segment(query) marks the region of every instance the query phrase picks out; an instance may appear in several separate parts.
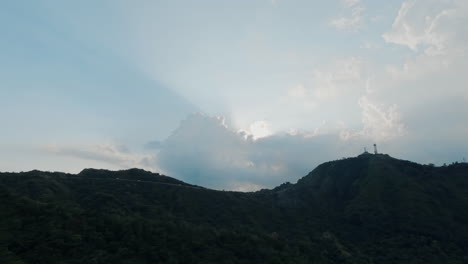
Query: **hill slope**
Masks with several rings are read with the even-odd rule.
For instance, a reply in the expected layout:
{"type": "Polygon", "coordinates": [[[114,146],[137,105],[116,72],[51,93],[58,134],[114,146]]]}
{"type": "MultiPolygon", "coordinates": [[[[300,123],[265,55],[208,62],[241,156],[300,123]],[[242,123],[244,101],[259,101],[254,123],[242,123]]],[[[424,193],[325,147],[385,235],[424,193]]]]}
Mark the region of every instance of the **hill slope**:
{"type": "Polygon", "coordinates": [[[3,263],[467,263],[468,256],[468,164],[456,164],[445,167],[433,167],[395,159],[385,155],[366,155],[324,163],[294,184],[284,184],[274,189],[250,193],[225,192],[211,190],[187,184],[172,178],[136,169],[116,172],[88,169],[76,175],[35,171],[23,173],[0,173],[0,258],[3,263]]]}

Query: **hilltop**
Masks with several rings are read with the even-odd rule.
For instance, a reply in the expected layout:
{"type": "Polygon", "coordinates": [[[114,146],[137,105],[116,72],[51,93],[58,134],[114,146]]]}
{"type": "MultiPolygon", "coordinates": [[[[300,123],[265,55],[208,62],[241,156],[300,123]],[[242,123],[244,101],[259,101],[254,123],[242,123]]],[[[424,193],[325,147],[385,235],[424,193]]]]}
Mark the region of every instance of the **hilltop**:
{"type": "Polygon", "coordinates": [[[87,169],[76,175],[36,171],[21,173],[0,173],[0,257],[3,263],[467,263],[468,256],[468,163],[437,167],[396,159],[386,155],[363,154],[357,157],[323,163],[295,184],[286,183],[273,189],[249,193],[217,191],[191,185],[169,177],[137,169],[114,171],[87,169]]]}

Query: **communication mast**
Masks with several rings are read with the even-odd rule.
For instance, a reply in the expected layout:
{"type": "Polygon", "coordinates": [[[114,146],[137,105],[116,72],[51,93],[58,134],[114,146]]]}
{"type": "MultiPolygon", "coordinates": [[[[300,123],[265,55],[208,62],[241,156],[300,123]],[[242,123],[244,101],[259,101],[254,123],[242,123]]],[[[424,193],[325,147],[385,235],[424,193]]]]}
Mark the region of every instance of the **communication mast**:
{"type": "Polygon", "coordinates": [[[377,147],[377,145],[376,144],[372,145],[374,146],[374,154],[378,154],[377,147]]]}

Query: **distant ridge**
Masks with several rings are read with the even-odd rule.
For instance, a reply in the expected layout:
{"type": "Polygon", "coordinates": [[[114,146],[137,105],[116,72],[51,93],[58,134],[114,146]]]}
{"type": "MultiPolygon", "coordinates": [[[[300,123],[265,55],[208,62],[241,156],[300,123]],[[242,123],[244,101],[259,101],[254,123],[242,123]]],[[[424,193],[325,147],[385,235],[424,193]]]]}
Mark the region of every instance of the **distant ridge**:
{"type": "Polygon", "coordinates": [[[54,172],[33,171],[21,173],[0,173],[0,258],[3,263],[251,263],[468,263],[468,164],[460,163],[439,167],[400,160],[384,154],[365,153],[355,157],[323,163],[295,184],[286,183],[273,189],[249,193],[216,191],[188,184],[170,177],[138,169],[116,171],[85,169],[76,175],[54,172]]]}

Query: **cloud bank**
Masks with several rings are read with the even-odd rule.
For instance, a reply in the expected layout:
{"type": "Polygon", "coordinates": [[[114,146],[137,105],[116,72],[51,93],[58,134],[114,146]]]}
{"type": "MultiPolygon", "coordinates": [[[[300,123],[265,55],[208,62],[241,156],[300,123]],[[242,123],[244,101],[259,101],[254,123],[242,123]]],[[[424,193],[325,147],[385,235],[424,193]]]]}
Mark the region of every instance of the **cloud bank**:
{"type": "Polygon", "coordinates": [[[280,133],[257,139],[243,132],[238,132],[227,126],[222,118],[209,116],[201,114],[195,114],[188,117],[170,137],[158,144],[151,144],[157,153],[156,158],[157,164],[170,175],[192,183],[219,189],[250,190],[265,187],[273,187],[286,181],[295,181],[306,174],[320,163],[333,159],[341,158],[340,154],[356,155],[362,152],[363,140],[356,137],[351,140],[342,139],[339,135],[319,134],[309,134],[300,132],[292,133],[280,133]]]}
{"type": "MultiPolygon", "coordinates": [[[[310,80],[287,90],[283,104],[287,106],[307,109],[324,119],[324,124],[311,132],[292,130],[288,133],[280,132],[258,139],[229,127],[223,119],[201,115],[190,116],[168,139],[158,145],[156,159],[159,166],[176,177],[195,183],[216,188],[239,189],[243,186],[272,187],[286,181],[295,181],[322,162],[359,154],[365,146],[370,147],[375,141],[384,152],[400,158],[410,159],[418,162],[439,164],[462,160],[468,148],[468,125],[466,121],[468,100],[467,75],[463,73],[468,67],[466,56],[468,43],[466,23],[468,18],[468,4],[464,1],[426,1],[417,0],[403,2],[390,29],[381,36],[388,46],[407,47],[411,53],[403,59],[401,64],[396,63],[377,66],[363,57],[351,57],[331,61],[328,66],[319,67],[312,71],[310,80]],[[356,125],[355,118],[361,121],[356,125]]],[[[360,1],[346,1],[342,3],[347,10],[360,9],[360,1]]]]}
{"type": "MultiPolygon", "coordinates": [[[[284,1],[275,3],[282,6],[272,11],[270,2],[263,17],[246,4],[250,13],[245,18],[223,4],[209,9],[205,6],[191,5],[184,9],[175,3],[168,11],[156,4],[135,12],[125,38],[135,42],[128,54],[129,59],[150,76],[148,82],[134,82],[138,77],[118,78],[103,88],[89,80],[74,91],[77,96],[64,100],[59,119],[48,113],[40,114],[42,105],[57,103],[54,96],[47,102],[32,96],[25,111],[17,102],[22,95],[6,91],[6,109],[16,109],[13,115],[7,111],[1,111],[5,128],[2,135],[5,141],[36,137],[36,142],[59,141],[42,150],[55,157],[39,163],[41,157],[32,155],[29,160],[50,168],[80,168],[84,166],[117,169],[140,167],[163,173],[196,184],[219,189],[250,190],[274,186],[286,181],[296,181],[322,162],[361,153],[364,147],[377,143],[382,152],[398,157],[424,163],[449,163],[467,157],[468,111],[468,57],[468,2],[464,0],[412,0],[378,6],[356,0],[343,0],[337,13],[318,12],[311,16],[310,11],[323,9],[306,8],[284,1]],[[102,130],[100,137],[81,138],[49,127],[90,130],[96,131],[97,125],[78,121],[73,112],[67,113],[68,105],[82,97],[87,104],[76,110],[83,120],[95,119],[99,127],[113,119],[112,126],[102,130]],[[150,80],[159,78],[201,107],[196,109],[167,89],[155,89],[150,80]],[[232,120],[198,113],[187,117],[174,132],[169,133],[185,114],[199,109],[211,114],[228,112],[232,120]],[[168,21],[178,22],[169,31],[166,25],[168,21]],[[221,20],[230,17],[233,24],[226,25],[221,20]],[[186,14],[175,21],[172,14],[186,14]],[[340,30],[353,32],[330,31],[330,25],[340,30]],[[32,105],[33,101],[41,101],[40,108],[32,105]],[[326,24],[325,30],[313,26],[326,24]],[[36,125],[26,122],[28,116],[36,125]],[[95,105],[88,105],[92,97],[95,105]],[[137,149],[146,143],[146,149],[137,149]],[[100,141],[117,143],[101,144],[100,141]]],[[[110,29],[114,34],[102,34],[108,30],[94,32],[96,36],[110,37],[104,48],[112,47],[119,54],[113,43],[123,43],[121,26],[110,29]]],[[[23,156],[23,150],[14,155],[4,150],[0,159],[5,165],[23,156]]],[[[73,18],[78,26],[89,13],[86,7],[84,13],[73,18]]],[[[61,19],[75,14],[75,8],[69,8],[69,14],[58,8],[61,19]]],[[[114,69],[107,73],[108,78],[121,75],[124,70],[114,69]]],[[[97,9],[93,9],[98,22],[106,19],[97,9]]],[[[14,168],[24,168],[23,162],[17,162],[14,168]]],[[[26,150],[30,142],[22,142],[26,150]]],[[[24,65],[35,65],[26,60],[24,65]]],[[[49,75],[55,78],[56,70],[49,75]]],[[[129,10],[129,5],[119,11],[129,10]]],[[[90,32],[91,26],[82,32],[90,32]]],[[[115,19],[123,23],[126,19],[115,19]]]]}

